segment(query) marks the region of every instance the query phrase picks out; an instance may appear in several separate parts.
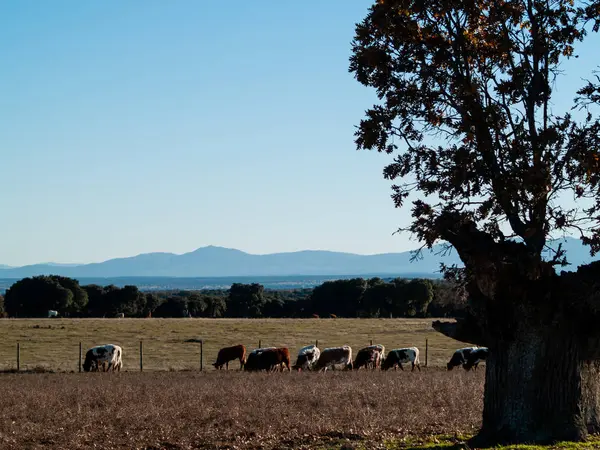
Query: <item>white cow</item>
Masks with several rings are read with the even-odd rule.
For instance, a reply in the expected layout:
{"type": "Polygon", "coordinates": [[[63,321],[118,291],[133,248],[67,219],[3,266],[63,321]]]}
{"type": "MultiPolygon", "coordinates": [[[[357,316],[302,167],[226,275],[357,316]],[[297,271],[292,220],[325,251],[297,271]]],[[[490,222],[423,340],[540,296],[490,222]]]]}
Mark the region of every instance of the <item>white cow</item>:
{"type": "Polygon", "coordinates": [[[307,370],[311,370],[316,363],[319,359],[321,353],[319,348],[313,344],[304,347],[299,350],[297,360],[294,368],[300,371],[303,369],[307,370]]]}
{"type": "Polygon", "coordinates": [[[86,353],[85,360],[83,366],[85,372],[94,371],[99,371],[100,366],[103,366],[103,371],[119,371],[122,367],[122,349],[120,346],[112,344],[106,344],[90,348],[86,353]],[[108,368],[105,370],[105,364],[108,364],[108,368]]]}
{"type": "Polygon", "coordinates": [[[346,345],[340,347],[327,348],[322,351],[318,360],[315,366],[316,370],[325,371],[330,367],[335,368],[335,365],[343,365],[345,368],[352,369],[352,350],[350,346],[346,345]]]}
{"type": "Polygon", "coordinates": [[[55,310],[48,310],[48,318],[56,317],[58,316],[58,312],[55,310]]]}
{"type": "Polygon", "coordinates": [[[116,318],[123,318],[125,317],[124,313],[118,313],[116,316],[116,318]]]}

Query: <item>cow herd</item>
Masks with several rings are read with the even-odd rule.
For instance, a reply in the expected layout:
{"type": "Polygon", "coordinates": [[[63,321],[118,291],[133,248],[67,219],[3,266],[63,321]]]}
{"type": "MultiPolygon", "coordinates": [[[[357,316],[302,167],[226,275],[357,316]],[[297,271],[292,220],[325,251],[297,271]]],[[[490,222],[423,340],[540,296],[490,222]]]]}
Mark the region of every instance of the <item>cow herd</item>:
{"type": "MultiPolygon", "coordinates": [[[[298,353],[295,364],[291,364],[290,353],[288,347],[276,347],[258,348],[247,354],[245,346],[240,344],[219,349],[216,362],[212,365],[217,369],[228,368],[230,362],[238,360],[240,364],[240,369],[247,371],[307,370],[312,371],[326,371],[337,367],[342,369],[355,370],[362,368],[374,370],[403,369],[403,364],[410,364],[412,372],[416,368],[420,371],[419,349],[415,347],[401,348],[390,350],[385,356],[385,347],[379,344],[371,345],[360,349],[353,360],[352,348],[348,345],[328,348],[321,350],[315,345],[309,345],[301,348],[298,353]]],[[[86,353],[83,369],[87,372],[92,371],[119,371],[122,367],[122,347],[112,344],[107,344],[90,348],[86,353]]],[[[467,347],[456,350],[447,364],[448,371],[460,365],[466,370],[476,369],[479,363],[487,358],[489,351],[486,347],[467,347]]]]}
{"type": "MultiPolygon", "coordinates": [[[[361,368],[387,370],[392,368],[404,370],[403,364],[411,364],[411,372],[416,368],[420,371],[419,349],[415,347],[401,348],[390,350],[385,356],[385,347],[379,344],[367,346],[358,351],[353,361],[352,358],[352,348],[348,345],[337,347],[326,348],[321,351],[316,345],[309,345],[301,348],[298,353],[295,364],[291,364],[290,352],[287,347],[279,347],[258,348],[246,355],[246,349],[243,345],[239,344],[234,346],[221,349],[213,366],[217,369],[228,368],[228,362],[239,360],[240,368],[249,371],[304,370],[325,371],[329,368],[333,369],[337,367],[350,370],[357,370],[361,368]]],[[[477,369],[478,364],[486,359],[489,351],[484,347],[467,347],[456,350],[447,365],[448,370],[462,365],[465,370],[477,369]]]]}

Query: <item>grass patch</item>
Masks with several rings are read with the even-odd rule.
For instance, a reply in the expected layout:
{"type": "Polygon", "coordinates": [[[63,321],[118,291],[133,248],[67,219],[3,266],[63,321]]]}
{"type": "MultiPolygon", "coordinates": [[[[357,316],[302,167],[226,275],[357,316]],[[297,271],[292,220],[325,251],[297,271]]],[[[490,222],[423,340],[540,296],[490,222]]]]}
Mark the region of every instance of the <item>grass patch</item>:
{"type": "MultiPolygon", "coordinates": [[[[385,442],[385,446],[386,450],[469,450],[472,448],[465,443],[469,440],[469,436],[458,434],[452,436],[441,434],[443,435],[425,436],[410,436],[397,439],[392,439],[385,442]]],[[[600,436],[594,435],[589,438],[587,442],[562,442],[552,445],[545,446],[537,445],[517,445],[499,446],[493,448],[497,450],[579,450],[597,449],[600,448],[600,436]]]]}

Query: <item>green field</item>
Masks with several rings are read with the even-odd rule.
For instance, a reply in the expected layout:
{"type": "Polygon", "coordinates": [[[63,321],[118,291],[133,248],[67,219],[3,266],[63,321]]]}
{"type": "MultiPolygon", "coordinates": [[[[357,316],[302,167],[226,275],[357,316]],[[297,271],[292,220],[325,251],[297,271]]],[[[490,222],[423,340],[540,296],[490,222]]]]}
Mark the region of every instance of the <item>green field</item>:
{"type": "MultiPolygon", "coordinates": [[[[123,349],[123,371],[139,371],[139,347],[142,340],[144,350],[143,365],[144,371],[198,370],[200,362],[200,345],[196,342],[185,342],[191,339],[203,339],[204,368],[211,370],[219,349],[226,346],[242,343],[250,350],[257,347],[260,339],[262,346],[287,346],[294,357],[300,347],[313,343],[317,340],[321,349],[346,344],[350,345],[355,353],[359,349],[373,342],[385,345],[387,351],[393,348],[415,346],[421,350],[421,364],[425,366],[425,351],[426,339],[429,343],[428,362],[430,367],[443,367],[455,349],[467,344],[450,339],[431,329],[432,319],[151,319],[0,319],[0,370],[10,370],[16,368],[16,346],[20,344],[20,370],[40,368],[56,371],[78,371],[79,341],[84,351],[91,346],[107,343],[119,344],[123,349]]],[[[240,367],[234,362],[233,368],[240,367]]]]}

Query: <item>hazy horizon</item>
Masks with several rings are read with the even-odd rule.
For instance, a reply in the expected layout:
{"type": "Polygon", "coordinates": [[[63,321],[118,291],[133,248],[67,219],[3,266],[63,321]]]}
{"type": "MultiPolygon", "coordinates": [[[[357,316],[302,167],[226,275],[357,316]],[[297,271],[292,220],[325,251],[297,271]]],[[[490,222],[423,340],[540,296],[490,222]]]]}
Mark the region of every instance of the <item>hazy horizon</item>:
{"type": "MultiPolygon", "coordinates": [[[[181,1],[82,2],[59,0],[49,3],[7,2],[0,4],[0,53],[5,63],[1,72],[0,149],[3,165],[0,190],[11,195],[1,195],[0,264],[20,266],[46,261],[65,264],[81,264],[153,252],[185,253],[210,244],[260,254],[312,249],[368,254],[404,252],[419,247],[407,234],[392,234],[410,220],[410,207],[400,211],[392,206],[390,183],[383,179],[382,169],[394,156],[355,150],[353,134],[366,109],[376,102],[375,92],[362,87],[347,70],[355,24],[363,19],[372,0],[264,4],[181,1]]],[[[597,64],[593,37],[575,47],[581,58],[565,63],[554,99],[556,110],[568,109],[572,93],[597,64]]]]}
{"type": "MultiPolygon", "coordinates": [[[[363,256],[369,256],[393,253],[401,253],[417,249],[417,247],[407,249],[395,252],[388,251],[371,253],[363,253],[339,251],[324,249],[303,249],[292,251],[255,253],[231,247],[219,246],[209,244],[207,245],[194,248],[188,251],[179,252],[155,251],[145,252],[123,256],[111,257],[104,260],[96,261],[71,262],[59,261],[40,261],[29,264],[22,265],[22,266],[31,265],[46,265],[50,264],[64,266],[72,266],[99,263],[105,262],[114,259],[135,257],[143,255],[154,254],[171,254],[179,256],[197,251],[204,248],[211,247],[224,248],[224,249],[240,251],[248,254],[261,256],[275,254],[302,252],[329,252],[353,254],[363,256]]],[[[0,261],[0,267],[20,267],[18,266],[13,266],[0,261]]]]}

